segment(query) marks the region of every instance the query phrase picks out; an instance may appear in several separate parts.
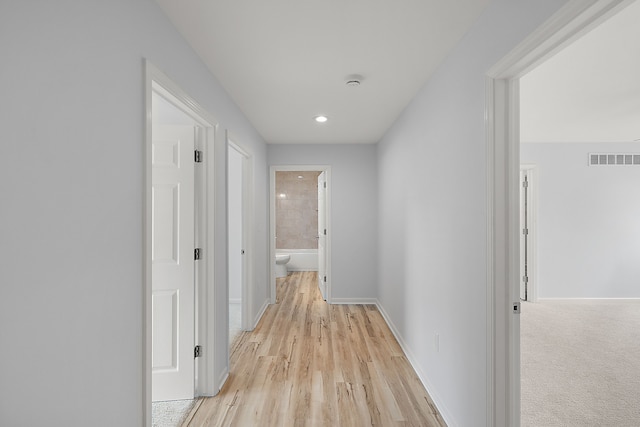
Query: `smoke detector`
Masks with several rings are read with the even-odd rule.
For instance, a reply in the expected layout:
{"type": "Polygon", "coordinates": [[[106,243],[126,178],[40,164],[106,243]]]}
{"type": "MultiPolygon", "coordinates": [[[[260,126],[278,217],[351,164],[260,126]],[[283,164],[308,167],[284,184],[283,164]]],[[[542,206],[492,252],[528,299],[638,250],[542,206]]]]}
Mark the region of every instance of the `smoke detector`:
{"type": "Polygon", "coordinates": [[[351,75],[347,76],[346,81],[346,85],[351,87],[355,87],[360,85],[363,79],[363,76],[356,74],[351,75]]]}

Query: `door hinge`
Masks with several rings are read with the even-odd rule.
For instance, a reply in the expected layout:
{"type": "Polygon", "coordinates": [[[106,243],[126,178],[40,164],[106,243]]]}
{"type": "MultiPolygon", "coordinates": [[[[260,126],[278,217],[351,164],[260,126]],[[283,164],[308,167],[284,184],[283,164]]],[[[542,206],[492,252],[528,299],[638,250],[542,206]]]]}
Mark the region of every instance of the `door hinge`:
{"type": "Polygon", "coordinates": [[[327,186],[327,184],[326,180],[323,184],[323,185],[326,190],[327,186]]]}
{"type": "Polygon", "coordinates": [[[324,229],[324,234],[326,237],[327,233],[327,229],[324,229]]]}
{"type": "Polygon", "coordinates": [[[519,302],[514,302],[513,305],[513,313],[516,314],[520,314],[521,310],[521,303],[519,302]]]}
{"type": "Polygon", "coordinates": [[[194,260],[200,260],[201,256],[201,250],[200,248],[196,248],[194,251],[194,260]]]}
{"type": "Polygon", "coordinates": [[[202,151],[198,150],[195,150],[194,155],[194,160],[196,163],[200,163],[204,160],[203,159],[202,151]]]}
{"type": "Polygon", "coordinates": [[[194,358],[197,358],[202,356],[202,347],[200,345],[196,345],[194,351],[194,358]]]}
{"type": "Polygon", "coordinates": [[[527,278],[529,277],[525,275],[524,277],[523,275],[523,281],[524,283],[528,283],[529,278],[527,278]]]}
{"type": "Polygon", "coordinates": [[[529,184],[528,180],[525,179],[523,182],[523,188],[528,188],[529,184]]]}
{"type": "Polygon", "coordinates": [[[326,282],[327,282],[327,278],[326,274],[323,278],[323,281],[326,282]]]}
{"type": "Polygon", "coordinates": [[[526,228],[524,229],[523,230],[523,235],[527,235],[529,234],[529,230],[526,228]]]}

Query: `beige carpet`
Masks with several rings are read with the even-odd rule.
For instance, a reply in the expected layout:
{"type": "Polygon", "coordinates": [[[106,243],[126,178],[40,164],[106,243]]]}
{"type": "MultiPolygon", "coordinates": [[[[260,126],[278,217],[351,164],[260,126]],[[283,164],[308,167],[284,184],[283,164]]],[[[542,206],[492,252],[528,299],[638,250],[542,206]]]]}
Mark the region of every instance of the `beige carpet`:
{"type": "Polygon", "coordinates": [[[523,427],[587,427],[596,426],[635,427],[640,426],[640,300],[572,300],[568,301],[548,301],[522,304],[521,327],[521,418],[523,427]]]}
{"type": "Polygon", "coordinates": [[[191,411],[197,400],[176,400],[178,401],[154,402],[152,404],[152,427],[180,427],[191,411]]]}

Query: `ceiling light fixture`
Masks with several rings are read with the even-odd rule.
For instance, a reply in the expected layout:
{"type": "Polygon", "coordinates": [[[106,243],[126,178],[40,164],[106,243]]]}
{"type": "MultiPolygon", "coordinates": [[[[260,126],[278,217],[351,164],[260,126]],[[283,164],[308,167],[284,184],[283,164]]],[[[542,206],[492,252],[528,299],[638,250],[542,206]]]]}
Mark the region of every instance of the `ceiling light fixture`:
{"type": "Polygon", "coordinates": [[[327,122],[328,118],[326,116],[320,115],[315,117],[315,121],[319,123],[323,123],[327,122]]]}

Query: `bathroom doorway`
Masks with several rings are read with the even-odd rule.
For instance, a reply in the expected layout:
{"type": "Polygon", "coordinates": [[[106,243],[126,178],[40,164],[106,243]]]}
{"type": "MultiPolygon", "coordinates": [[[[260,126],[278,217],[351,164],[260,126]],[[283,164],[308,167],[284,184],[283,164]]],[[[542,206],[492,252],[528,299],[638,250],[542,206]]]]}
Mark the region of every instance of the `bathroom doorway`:
{"type": "Polygon", "coordinates": [[[288,165],[286,166],[272,166],[270,172],[270,258],[271,272],[270,295],[271,303],[276,303],[276,254],[288,254],[290,259],[286,266],[288,271],[319,271],[318,287],[327,303],[331,303],[331,258],[330,253],[331,231],[331,208],[330,204],[331,178],[331,167],[323,165],[288,165]]]}

